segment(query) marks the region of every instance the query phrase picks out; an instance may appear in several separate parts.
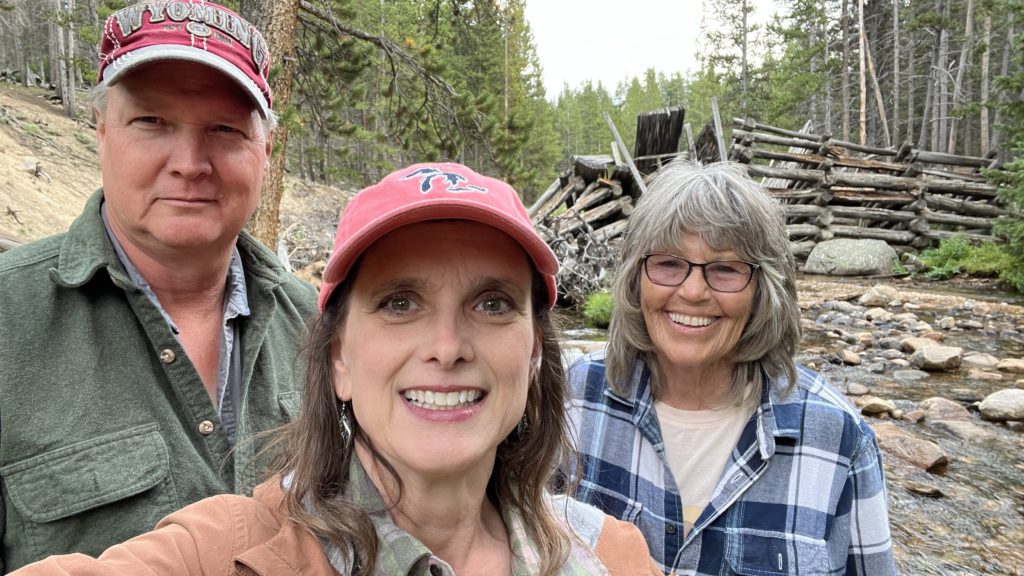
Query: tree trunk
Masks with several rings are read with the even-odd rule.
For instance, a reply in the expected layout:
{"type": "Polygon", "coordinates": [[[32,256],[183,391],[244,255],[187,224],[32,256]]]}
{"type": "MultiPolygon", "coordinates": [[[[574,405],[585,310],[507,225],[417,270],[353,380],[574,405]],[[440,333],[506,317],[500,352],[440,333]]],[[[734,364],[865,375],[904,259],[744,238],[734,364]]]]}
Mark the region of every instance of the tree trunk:
{"type": "Polygon", "coordinates": [[[893,60],[892,65],[893,75],[892,84],[893,88],[892,99],[893,112],[892,125],[892,136],[891,141],[898,144],[900,140],[899,113],[900,111],[900,38],[899,15],[899,0],[893,0],[893,60]]]}
{"type": "Polygon", "coordinates": [[[905,141],[912,144],[914,137],[914,119],[915,115],[914,96],[914,85],[915,45],[916,35],[911,33],[908,48],[906,72],[905,76],[907,84],[906,97],[907,102],[906,115],[906,136],[905,141]]]}
{"type": "MultiPolygon", "coordinates": [[[[963,83],[965,71],[969,63],[973,38],[974,0],[967,0],[964,38],[959,60],[957,72],[952,93],[953,99],[952,105],[955,110],[963,103],[963,83]]],[[[951,154],[955,154],[958,128],[959,115],[950,119],[950,127],[947,152],[951,154]]]]}
{"type": "Polygon", "coordinates": [[[841,93],[842,101],[842,108],[841,133],[844,140],[850,140],[850,88],[849,37],[849,5],[848,0],[842,0],[842,7],[841,21],[842,35],[841,93]]]}
{"type": "MultiPolygon", "coordinates": [[[[299,0],[247,0],[242,2],[242,15],[251,21],[264,34],[276,73],[270,74],[270,84],[276,110],[283,114],[289,107],[292,81],[296,70],[295,47],[295,33],[298,20],[299,0]]],[[[266,246],[276,251],[278,239],[280,202],[283,190],[288,131],[287,123],[281,123],[273,134],[274,150],[260,196],[259,203],[248,224],[249,231],[266,246]]]]}
{"type": "MultiPolygon", "coordinates": [[[[1009,75],[1010,57],[1013,41],[1015,37],[1015,25],[1011,22],[1004,44],[1000,72],[1000,76],[1005,77],[1009,75]]],[[[1002,114],[1002,106],[996,107],[993,125],[999,128],[993,132],[991,146],[994,149],[998,149],[1002,139],[1002,135],[1004,130],[1001,126],[1002,114]]]]}
{"type": "Polygon", "coordinates": [[[75,8],[75,0],[64,0],[68,11],[63,22],[66,26],[67,39],[64,62],[64,89],[62,95],[62,99],[65,115],[73,119],[77,117],[76,86],[76,67],[74,63],[76,48],[74,22],[73,16],[75,8]]]}
{"type": "Polygon", "coordinates": [[[948,67],[949,53],[949,31],[945,24],[949,21],[950,9],[950,0],[941,0],[942,7],[943,23],[940,29],[939,42],[938,75],[938,107],[936,113],[937,124],[931,150],[941,150],[940,146],[946,143],[948,137],[949,119],[949,71],[948,67]]]}
{"type": "Polygon", "coordinates": [[[989,142],[989,109],[988,104],[989,96],[991,40],[991,15],[986,13],[983,24],[984,46],[984,51],[982,55],[981,72],[980,117],[979,121],[980,125],[980,154],[984,156],[990,151],[989,142]]]}
{"type": "Polygon", "coordinates": [[[863,47],[866,58],[868,72],[872,81],[873,92],[876,100],[876,107],[881,127],[880,131],[883,136],[884,145],[887,147],[891,146],[888,124],[885,109],[885,105],[882,96],[881,91],[875,71],[869,45],[865,34],[863,41],[863,47]]]}
{"type": "Polygon", "coordinates": [[[742,13],[741,44],[741,110],[745,116],[747,112],[748,106],[748,61],[747,57],[748,47],[748,4],[747,0],[743,0],[741,8],[742,13]]]}
{"type": "Polygon", "coordinates": [[[866,117],[866,40],[864,24],[864,0],[858,0],[859,40],[859,143],[862,145],[866,145],[867,136],[866,131],[867,118],[866,117]]]}

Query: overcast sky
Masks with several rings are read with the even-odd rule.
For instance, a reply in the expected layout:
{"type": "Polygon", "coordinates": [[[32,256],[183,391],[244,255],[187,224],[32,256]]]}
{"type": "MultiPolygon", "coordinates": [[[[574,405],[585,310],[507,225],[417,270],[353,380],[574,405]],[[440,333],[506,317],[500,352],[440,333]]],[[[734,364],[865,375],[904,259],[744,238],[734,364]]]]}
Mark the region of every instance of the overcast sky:
{"type": "MultiPolygon", "coordinates": [[[[684,73],[695,69],[697,41],[701,20],[701,0],[527,0],[526,12],[543,69],[544,84],[549,99],[554,99],[562,90],[563,82],[576,89],[585,80],[600,81],[609,92],[613,92],[618,82],[635,76],[640,78],[649,66],[668,75],[676,71],[684,73]]],[[[760,17],[766,17],[774,2],[757,2],[760,17]]]]}

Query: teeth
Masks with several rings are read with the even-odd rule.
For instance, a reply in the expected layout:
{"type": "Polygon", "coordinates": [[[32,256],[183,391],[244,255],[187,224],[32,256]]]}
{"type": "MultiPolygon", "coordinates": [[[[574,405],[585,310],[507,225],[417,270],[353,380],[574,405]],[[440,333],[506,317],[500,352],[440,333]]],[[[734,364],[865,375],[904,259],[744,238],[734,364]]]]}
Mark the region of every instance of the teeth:
{"type": "Polygon", "coordinates": [[[475,403],[481,397],[481,392],[477,390],[464,390],[446,393],[420,390],[408,390],[404,392],[405,398],[415,406],[431,410],[451,410],[465,408],[475,403]]]}
{"type": "Polygon", "coordinates": [[[710,325],[713,319],[709,317],[700,317],[669,313],[669,317],[673,322],[687,326],[696,327],[702,327],[710,325]]]}

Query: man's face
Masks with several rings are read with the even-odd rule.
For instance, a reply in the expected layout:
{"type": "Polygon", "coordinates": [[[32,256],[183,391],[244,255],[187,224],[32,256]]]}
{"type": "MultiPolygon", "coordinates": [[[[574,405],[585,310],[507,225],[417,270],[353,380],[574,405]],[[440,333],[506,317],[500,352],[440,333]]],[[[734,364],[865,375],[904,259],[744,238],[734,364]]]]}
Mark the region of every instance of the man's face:
{"type": "Polygon", "coordinates": [[[230,78],[204,65],[172,61],[149,64],[126,76],[109,89],[105,110],[101,110],[97,125],[97,133],[107,214],[113,231],[127,250],[141,250],[150,258],[194,252],[202,253],[229,248],[255,208],[272,147],[252,103],[230,78]]]}

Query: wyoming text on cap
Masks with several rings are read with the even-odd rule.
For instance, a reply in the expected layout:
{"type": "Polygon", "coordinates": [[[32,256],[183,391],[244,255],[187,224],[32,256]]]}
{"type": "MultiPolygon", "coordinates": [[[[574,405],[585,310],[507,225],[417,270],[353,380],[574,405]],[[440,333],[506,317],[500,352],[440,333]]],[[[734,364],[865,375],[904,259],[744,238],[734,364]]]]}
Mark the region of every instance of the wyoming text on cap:
{"type": "Polygon", "coordinates": [[[319,296],[319,307],[322,312],[335,287],[344,280],[360,255],[376,241],[388,233],[404,226],[425,221],[445,219],[470,220],[491,226],[507,234],[522,247],[544,280],[548,295],[548,308],[552,307],[557,297],[555,278],[558,271],[557,258],[547,244],[535,230],[524,206],[513,188],[502,181],[481,175],[462,165],[451,163],[429,163],[413,165],[393,172],[376,184],[364,189],[350,200],[342,213],[335,238],[333,251],[324,270],[319,296]]]}
{"type": "Polygon", "coordinates": [[[114,13],[105,21],[100,47],[99,80],[109,86],[128,72],[143,64],[161,60],[178,60],[195,62],[212,67],[234,79],[253,100],[264,119],[270,116],[272,100],[267,78],[270,62],[268,46],[259,31],[233,11],[213,3],[200,0],[183,1],[145,2],[124,8],[114,13]]]}

